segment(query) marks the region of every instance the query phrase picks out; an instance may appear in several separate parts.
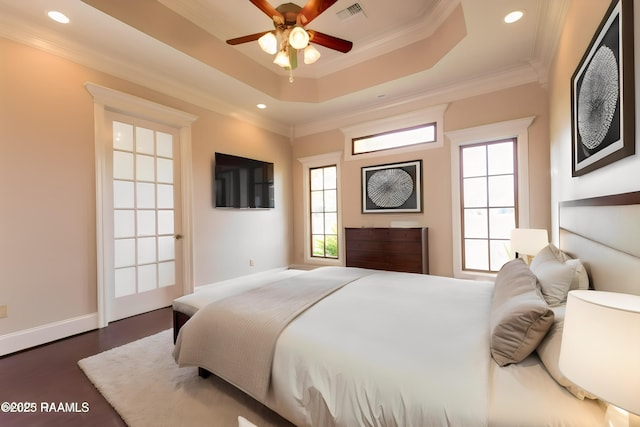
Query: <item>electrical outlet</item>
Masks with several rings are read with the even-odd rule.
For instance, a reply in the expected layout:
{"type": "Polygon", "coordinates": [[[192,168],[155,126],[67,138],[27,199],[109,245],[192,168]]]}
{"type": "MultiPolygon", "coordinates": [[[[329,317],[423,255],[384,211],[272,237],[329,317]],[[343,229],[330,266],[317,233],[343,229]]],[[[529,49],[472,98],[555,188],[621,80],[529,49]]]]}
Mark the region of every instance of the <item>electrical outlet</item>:
{"type": "Polygon", "coordinates": [[[0,318],[4,318],[8,317],[8,310],[7,305],[0,305],[0,318]]]}

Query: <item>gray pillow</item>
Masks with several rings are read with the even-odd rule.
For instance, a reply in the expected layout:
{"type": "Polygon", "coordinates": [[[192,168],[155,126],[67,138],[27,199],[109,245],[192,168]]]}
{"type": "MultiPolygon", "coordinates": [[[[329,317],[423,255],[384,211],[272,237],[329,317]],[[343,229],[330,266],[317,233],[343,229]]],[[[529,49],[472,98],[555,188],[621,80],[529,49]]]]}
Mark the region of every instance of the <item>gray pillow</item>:
{"type": "Polygon", "coordinates": [[[492,356],[499,366],[503,366],[521,361],[534,351],[553,323],[554,315],[539,290],[536,277],[521,259],[515,259],[505,264],[497,275],[491,304],[490,321],[490,347],[492,356]]]}

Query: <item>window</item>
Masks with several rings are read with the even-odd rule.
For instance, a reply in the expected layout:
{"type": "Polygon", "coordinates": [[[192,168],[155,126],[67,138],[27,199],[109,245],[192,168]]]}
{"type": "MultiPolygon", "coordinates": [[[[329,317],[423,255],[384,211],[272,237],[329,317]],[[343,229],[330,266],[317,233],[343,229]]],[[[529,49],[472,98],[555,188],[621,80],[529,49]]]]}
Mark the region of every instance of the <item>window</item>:
{"type": "Polygon", "coordinates": [[[460,181],[463,252],[462,263],[463,270],[474,270],[486,272],[497,272],[504,263],[510,259],[510,249],[509,242],[511,230],[517,227],[517,163],[516,150],[517,140],[513,139],[462,146],[460,148],[461,177],[460,181]]]}
{"type": "Polygon", "coordinates": [[[342,152],[335,152],[298,159],[303,165],[302,178],[305,226],[304,239],[304,259],[306,263],[328,265],[341,265],[341,260],[343,253],[341,242],[342,236],[341,209],[341,203],[339,195],[340,184],[342,152]]]}
{"type": "Polygon", "coordinates": [[[453,267],[455,277],[475,279],[485,279],[492,276],[510,256],[509,241],[511,229],[516,227],[529,228],[528,129],[535,117],[519,119],[448,132],[445,133],[450,141],[451,154],[453,267]]]}
{"type": "Polygon", "coordinates": [[[357,155],[361,154],[398,148],[419,144],[430,143],[435,142],[436,134],[436,123],[429,123],[408,128],[395,130],[381,133],[369,136],[360,137],[352,139],[352,154],[357,155]]]}
{"type": "Polygon", "coordinates": [[[338,227],[337,196],[337,165],[312,168],[309,170],[310,190],[311,234],[311,256],[323,258],[338,258],[338,227]]]}
{"type": "Polygon", "coordinates": [[[392,150],[394,154],[405,154],[444,147],[443,119],[447,105],[443,104],[413,111],[398,115],[386,117],[341,128],[344,135],[344,161],[368,159],[388,156],[392,150]]]}

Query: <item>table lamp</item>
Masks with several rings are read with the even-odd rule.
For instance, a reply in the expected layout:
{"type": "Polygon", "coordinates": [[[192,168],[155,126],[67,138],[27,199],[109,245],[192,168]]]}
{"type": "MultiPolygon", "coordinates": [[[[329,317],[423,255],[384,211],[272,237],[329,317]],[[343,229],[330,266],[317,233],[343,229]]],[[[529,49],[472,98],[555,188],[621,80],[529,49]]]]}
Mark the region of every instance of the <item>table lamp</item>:
{"type": "Polygon", "coordinates": [[[530,259],[534,256],[549,243],[548,238],[548,234],[546,229],[532,229],[518,228],[512,230],[510,243],[511,247],[511,251],[515,253],[516,257],[521,256],[527,264],[530,264],[530,259]]]}
{"type": "Polygon", "coordinates": [[[607,412],[607,426],[640,426],[640,296],[609,292],[581,290],[569,292],[567,301],[559,363],[560,369],[569,380],[600,399],[624,411],[620,411],[610,406],[607,412]]]}

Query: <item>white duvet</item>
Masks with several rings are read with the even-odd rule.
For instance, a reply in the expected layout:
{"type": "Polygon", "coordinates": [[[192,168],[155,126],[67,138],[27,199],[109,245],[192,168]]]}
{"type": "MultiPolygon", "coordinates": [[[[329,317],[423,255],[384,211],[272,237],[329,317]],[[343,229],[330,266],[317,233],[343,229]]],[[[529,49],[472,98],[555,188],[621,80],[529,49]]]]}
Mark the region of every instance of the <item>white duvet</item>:
{"type": "Polygon", "coordinates": [[[428,276],[381,272],[348,285],[339,292],[315,305],[286,328],[278,340],[273,367],[272,382],[277,408],[287,408],[285,416],[300,425],[327,426],[419,426],[432,425],[479,426],[486,425],[488,406],[488,377],[490,361],[488,324],[492,287],[491,283],[476,283],[471,287],[465,282],[428,276]]]}
{"type": "Polygon", "coordinates": [[[579,401],[554,382],[534,356],[517,366],[499,368],[491,358],[489,348],[489,316],[493,285],[489,282],[473,282],[434,276],[389,272],[379,272],[350,284],[305,312],[284,330],[277,343],[272,373],[271,407],[299,426],[515,426],[602,426],[602,409],[594,402],[579,401]]]}

